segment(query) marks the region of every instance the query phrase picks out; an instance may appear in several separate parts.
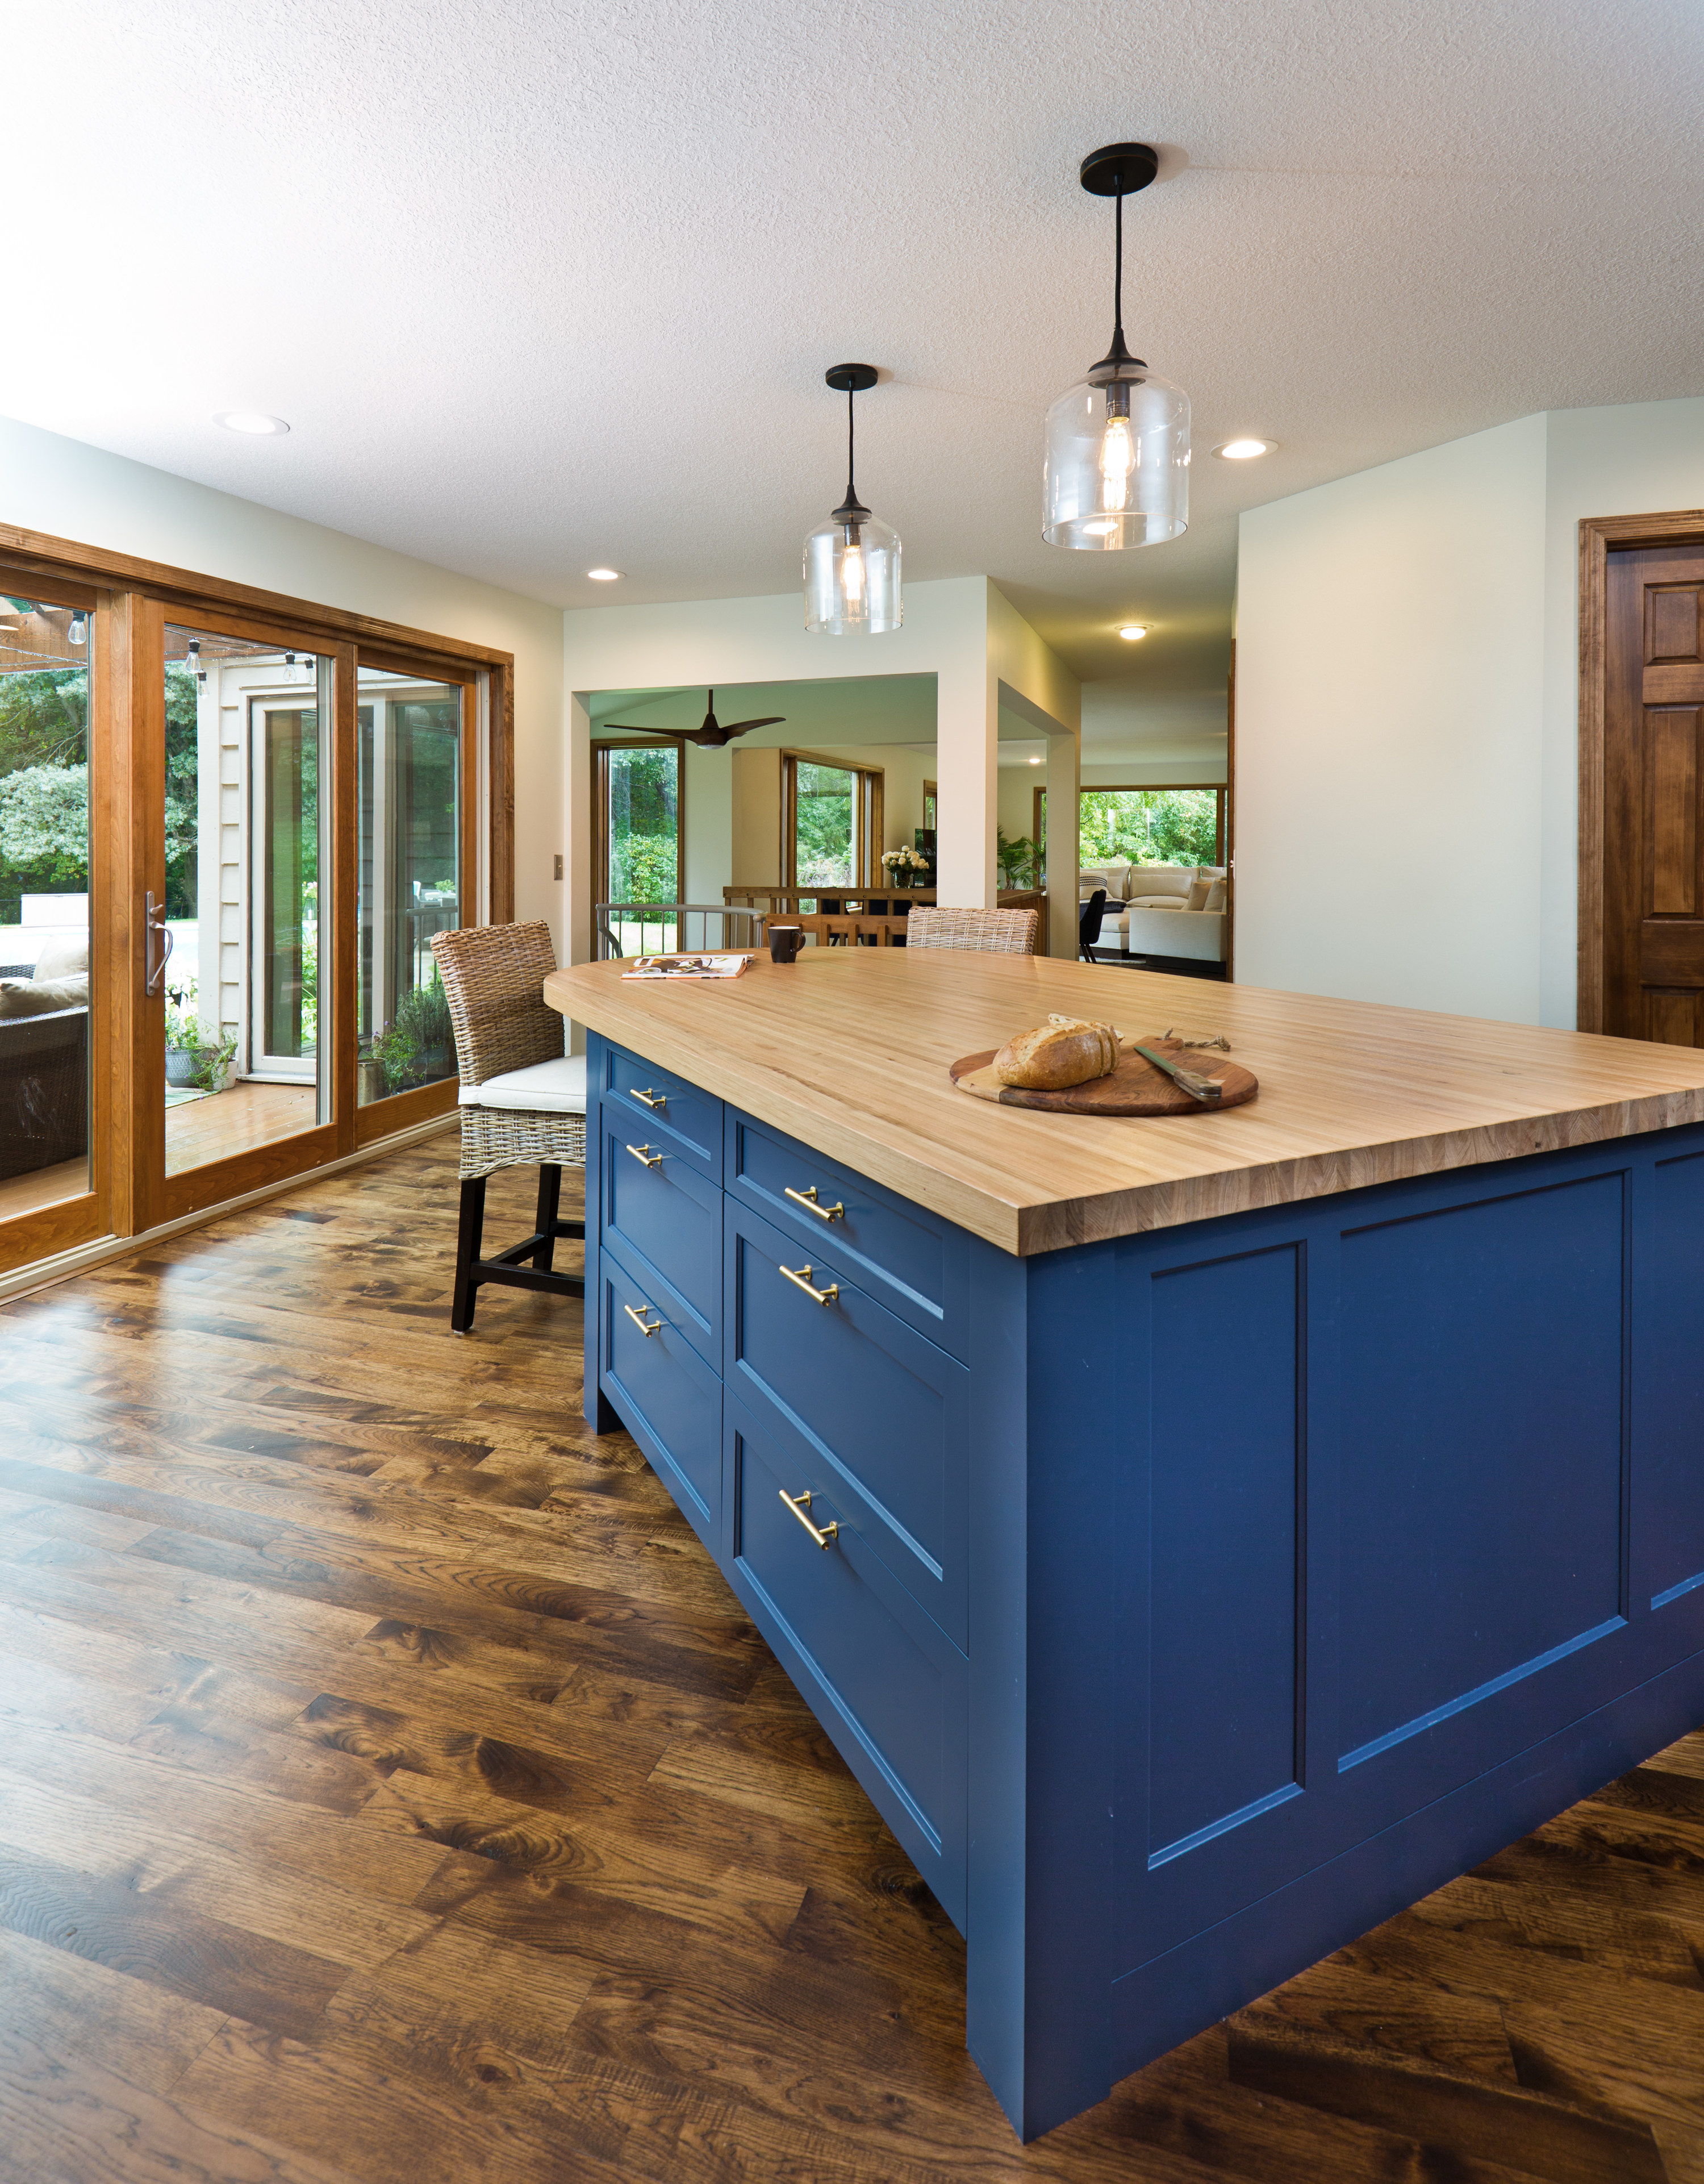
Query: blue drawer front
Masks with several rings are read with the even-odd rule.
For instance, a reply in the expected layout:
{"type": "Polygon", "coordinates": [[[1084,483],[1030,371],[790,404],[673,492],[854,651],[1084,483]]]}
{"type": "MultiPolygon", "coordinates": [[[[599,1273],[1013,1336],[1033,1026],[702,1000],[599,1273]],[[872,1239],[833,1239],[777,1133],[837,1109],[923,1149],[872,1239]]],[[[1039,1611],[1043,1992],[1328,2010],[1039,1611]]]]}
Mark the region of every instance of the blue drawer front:
{"type": "Polygon", "coordinates": [[[965,1921],[966,1667],[964,1658],[918,1610],[849,1524],[845,1503],[814,1489],[809,1514],[821,1529],[838,1521],[843,1529],[821,1549],[781,1500],[782,1490],[797,1497],[805,1483],[758,1422],[730,1399],[727,1406],[733,1513],[733,1563],[736,1588],[868,1793],[956,1924],[965,1921]]]}
{"type": "Polygon", "coordinates": [[[695,1167],[706,1178],[719,1184],[722,1178],[723,1103],[643,1058],[613,1045],[604,1045],[601,1090],[607,1103],[605,1121],[611,1129],[626,1128],[626,1137],[637,1143],[646,1141],[695,1167]]]}
{"type": "Polygon", "coordinates": [[[723,1379],[805,1468],[806,1484],[832,1495],[904,1585],[954,1639],[962,1643],[966,1625],[965,1515],[970,1379],[966,1368],[844,1278],[832,1302],[818,1303],[779,1270],[810,1268],[810,1287],[821,1293],[831,1285],[827,1262],[805,1258],[794,1240],[728,1198],[727,1206],[727,1311],[723,1379]]]}
{"type": "Polygon", "coordinates": [[[878,1299],[884,1306],[956,1357],[964,1355],[968,1240],[963,1230],[729,1107],[725,1179],[731,1195],[878,1299]],[[830,1220],[786,1195],[790,1189],[803,1197],[815,1190],[817,1206],[842,1210],[830,1220]]]}
{"type": "Polygon", "coordinates": [[[713,1552],[717,1546],[721,1510],[721,1390],[720,1379],[660,1308],[611,1256],[602,1263],[603,1383],[626,1427],[713,1552]],[[645,1335],[632,1314],[658,1329],[645,1335]]]}
{"type": "Polygon", "coordinates": [[[647,1286],[712,1366],[720,1362],[722,1192],[688,1162],[653,1141],[626,1139],[624,1118],[609,1104],[604,1110],[604,1130],[602,1150],[603,1246],[622,1259],[633,1276],[647,1286]]]}

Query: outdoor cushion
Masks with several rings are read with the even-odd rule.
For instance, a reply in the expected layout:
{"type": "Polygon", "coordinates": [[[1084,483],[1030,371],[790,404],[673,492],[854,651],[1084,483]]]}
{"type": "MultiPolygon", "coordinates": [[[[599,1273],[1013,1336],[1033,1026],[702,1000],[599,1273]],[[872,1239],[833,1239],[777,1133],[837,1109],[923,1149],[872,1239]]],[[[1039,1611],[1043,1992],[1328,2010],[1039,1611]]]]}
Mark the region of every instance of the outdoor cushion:
{"type": "Polygon", "coordinates": [[[87,979],[89,966],[89,944],[86,934],[72,939],[50,939],[43,943],[34,966],[33,977],[38,982],[75,978],[87,979]]]}
{"type": "Polygon", "coordinates": [[[583,1114],[586,1111],[586,1058],[583,1054],[560,1057],[489,1078],[476,1085],[462,1084],[458,1090],[458,1105],[490,1107],[512,1111],[583,1114]]]}
{"type": "Polygon", "coordinates": [[[0,1017],[29,1017],[80,1007],[86,1008],[88,1001],[88,983],[86,978],[53,979],[0,978],[0,1017]]]}

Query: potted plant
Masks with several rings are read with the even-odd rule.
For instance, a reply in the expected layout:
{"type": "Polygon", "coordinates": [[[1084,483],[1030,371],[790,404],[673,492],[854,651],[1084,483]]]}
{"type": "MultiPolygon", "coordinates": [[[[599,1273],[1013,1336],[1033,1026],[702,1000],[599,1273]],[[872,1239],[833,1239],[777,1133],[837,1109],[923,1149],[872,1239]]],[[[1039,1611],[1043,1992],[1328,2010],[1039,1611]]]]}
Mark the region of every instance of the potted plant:
{"type": "Polygon", "coordinates": [[[395,1018],[372,1040],[371,1058],[380,1067],[386,1096],[449,1076],[455,1069],[454,1034],[447,996],[435,971],[428,983],[404,994],[398,1004],[395,1018]]]}
{"type": "Polygon", "coordinates": [[[179,1089],[193,1089],[212,1093],[227,1089],[237,1043],[235,1037],[203,1022],[198,1016],[197,983],[192,979],[166,989],[165,1028],[165,1071],[167,1085],[179,1089]]]}

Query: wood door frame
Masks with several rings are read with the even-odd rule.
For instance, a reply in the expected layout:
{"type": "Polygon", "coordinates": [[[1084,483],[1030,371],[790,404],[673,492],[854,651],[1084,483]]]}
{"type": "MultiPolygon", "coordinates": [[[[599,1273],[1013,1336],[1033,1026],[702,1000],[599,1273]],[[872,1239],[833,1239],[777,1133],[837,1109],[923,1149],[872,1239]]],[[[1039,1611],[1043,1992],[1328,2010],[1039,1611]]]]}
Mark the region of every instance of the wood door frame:
{"type": "Polygon", "coordinates": [[[657,749],[671,743],[677,749],[677,900],[685,902],[687,844],[686,815],[688,736],[659,732],[654,734],[593,737],[591,743],[592,775],[589,820],[592,830],[591,855],[587,866],[593,888],[587,912],[594,957],[599,941],[596,916],[597,903],[609,900],[609,769],[605,753],[616,749],[657,749]]]}
{"type": "Polygon", "coordinates": [[[1578,853],[1577,1027],[1582,1032],[1601,1032],[1604,1020],[1604,940],[1605,774],[1607,724],[1607,607],[1609,556],[1613,552],[1640,547],[1695,543],[1704,549],[1704,509],[1580,521],[1578,527],[1579,575],[1578,751],[1578,853]]]}

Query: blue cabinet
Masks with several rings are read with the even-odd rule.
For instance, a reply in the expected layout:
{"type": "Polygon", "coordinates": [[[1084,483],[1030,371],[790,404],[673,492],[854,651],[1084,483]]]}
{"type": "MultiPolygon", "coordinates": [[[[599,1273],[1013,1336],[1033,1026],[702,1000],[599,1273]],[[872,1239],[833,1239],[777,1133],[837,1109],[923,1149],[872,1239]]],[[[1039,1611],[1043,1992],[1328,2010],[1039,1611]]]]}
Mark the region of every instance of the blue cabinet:
{"type": "Polygon", "coordinates": [[[587,1134],[601,1231],[589,1240],[587,1416],[629,1424],[862,1785],[966,1936],[968,2044],[1019,2131],[1030,2137],[1100,2099],[1117,2080],[1456,1875],[1704,1719],[1704,1125],[1471,1167],[1016,1259],[753,1118],[684,1095],[643,1059],[593,1042],[604,1120],[587,1134]],[[677,1160],[648,1167],[626,1150],[637,1090],[668,1099],[683,1126],[677,1160]],[[626,1311],[643,1300],[667,1327],[645,1337],[626,1311]]]}

